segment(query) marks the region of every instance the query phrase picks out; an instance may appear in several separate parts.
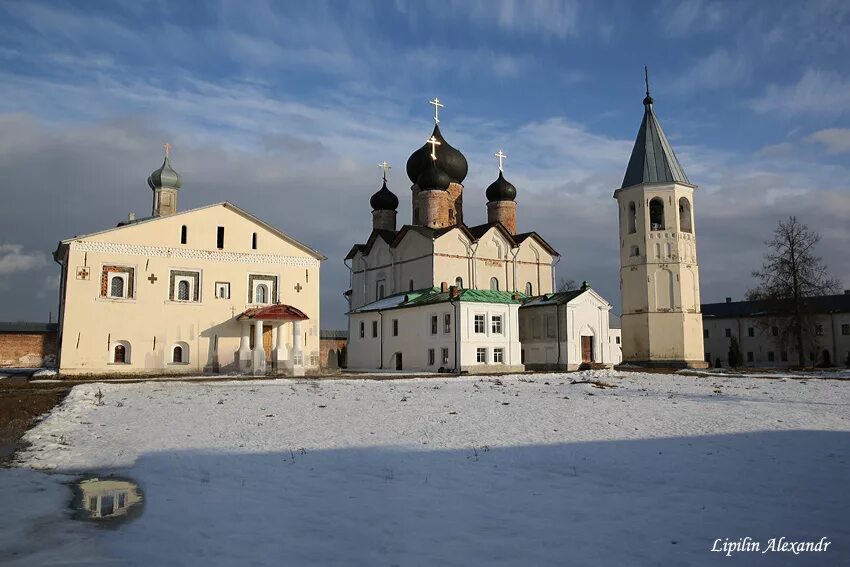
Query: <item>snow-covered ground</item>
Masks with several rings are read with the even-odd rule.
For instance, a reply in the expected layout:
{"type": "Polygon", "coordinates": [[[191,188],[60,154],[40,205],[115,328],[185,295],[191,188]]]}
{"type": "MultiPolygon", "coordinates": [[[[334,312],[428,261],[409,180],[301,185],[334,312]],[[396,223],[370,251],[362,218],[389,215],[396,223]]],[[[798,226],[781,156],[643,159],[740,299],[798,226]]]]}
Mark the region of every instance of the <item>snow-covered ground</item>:
{"type": "Polygon", "coordinates": [[[0,501],[6,503],[0,524],[0,560],[24,565],[62,563],[253,565],[274,564],[417,565],[831,565],[850,564],[850,381],[600,372],[499,377],[441,377],[393,380],[308,380],[87,384],[75,387],[62,405],[25,437],[33,445],[20,456],[19,469],[0,471],[0,501]],[[71,520],[67,506],[71,491],[56,488],[77,473],[112,472],[136,480],[145,496],[144,513],[111,531],[71,520]],[[748,537],[767,545],[769,538],[832,542],[826,552],[796,555],[786,552],[723,554],[710,551],[716,539],[748,537]],[[616,388],[569,383],[574,380],[603,380],[616,388]]]}

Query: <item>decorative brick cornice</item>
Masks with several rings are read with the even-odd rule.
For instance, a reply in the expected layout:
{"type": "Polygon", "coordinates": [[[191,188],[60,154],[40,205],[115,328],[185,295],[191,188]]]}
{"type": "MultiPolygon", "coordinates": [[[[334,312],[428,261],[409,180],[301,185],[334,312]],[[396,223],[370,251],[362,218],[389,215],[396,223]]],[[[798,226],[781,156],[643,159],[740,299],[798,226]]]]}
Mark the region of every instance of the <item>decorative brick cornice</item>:
{"type": "Polygon", "coordinates": [[[131,256],[156,257],[192,260],[201,260],[230,263],[245,264],[260,264],[279,265],[291,267],[319,268],[319,261],[314,258],[282,255],[230,252],[216,250],[203,250],[184,248],[154,246],[84,241],[72,241],[69,246],[73,250],[84,252],[117,254],[131,256]]]}

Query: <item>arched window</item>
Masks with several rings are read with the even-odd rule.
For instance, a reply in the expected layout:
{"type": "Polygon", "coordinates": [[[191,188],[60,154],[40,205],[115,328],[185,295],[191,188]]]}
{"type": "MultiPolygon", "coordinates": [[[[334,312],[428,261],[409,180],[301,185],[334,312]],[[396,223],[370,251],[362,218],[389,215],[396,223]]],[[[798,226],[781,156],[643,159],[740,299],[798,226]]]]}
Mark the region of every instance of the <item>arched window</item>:
{"type": "Polygon", "coordinates": [[[178,288],[177,299],[181,301],[189,301],[190,297],[190,286],[188,281],[184,280],[180,280],[178,283],[178,288]]]}
{"type": "Polygon", "coordinates": [[[267,303],[268,289],[265,284],[261,284],[256,287],[255,298],[255,302],[263,304],[267,303]]]}
{"type": "Polygon", "coordinates": [[[180,363],[184,362],[183,357],[183,348],[178,345],[173,348],[172,362],[176,363],[180,363]]]}
{"type": "Polygon", "coordinates": [[[498,291],[499,289],[499,283],[498,278],[494,277],[493,276],[490,280],[490,289],[498,291]]]}
{"type": "Polygon", "coordinates": [[[651,231],[665,230],[664,209],[664,202],[660,197],[656,197],[651,199],[649,204],[650,226],[651,231]]]}
{"type": "Polygon", "coordinates": [[[455,281],[455,286],[459,289],[463,289],[463,281],[462,277],[457,277],[455,281]]]}
{"type": "Polygon", "coordinates": [[[627,220],[628,224],[628,233],[636,233],[636,207],[635,202],[631,201],[628,206],[627,220]]]}
{"type": "Polygon", "coordinates": [[[124,277],[120,276],[113,276],[110,282],[110,297],[119,298],[125,297],[125,288],[124,277]]]}
{"type": "Polygon", "coordinates": [[[114,347],[113,358],[113,362],[118,363],[126,363],[126,350],[125,346],[119,344],[114,347]]]}
{"type": "Polygon", "coordinates": [[[379,283],[381,284],[378,284],[377,295],[377,299],[381,299],[384,298],[385,294],[385,288],[383,283],[379,283]]]}
{"type": "Polygon", "coordinates": [[[529,297],[533,296],[533,287],[531,282],[527,282],[525,288],[525,295],[529,297]]]}
{"type": "Polygon", "coordinates": [[[690,202],[686,197],[681,197],[679,200],[679,209],[680,231],[690,233],[692,232],[692,218],[690,202]]]}

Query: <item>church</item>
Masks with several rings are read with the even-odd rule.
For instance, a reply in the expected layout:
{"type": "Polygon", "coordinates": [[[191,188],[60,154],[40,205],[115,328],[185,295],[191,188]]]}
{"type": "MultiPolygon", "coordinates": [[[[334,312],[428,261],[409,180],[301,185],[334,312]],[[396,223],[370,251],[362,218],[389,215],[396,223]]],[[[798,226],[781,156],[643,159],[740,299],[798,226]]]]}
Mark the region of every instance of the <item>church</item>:
{"type": "Polygon", "coordinates": [[[168,146],[162,166],[151,173],[147,181],[153,197],[152,216],[137,219],[133,214],[115,227],[60,241],[53,258],[61,266],[59,325],[59,372],[63,375],[140,375],[221,373],[302,375],[319,367],[320,268],[324,255],[227,201],[185,211],[177,210],[182,179],[172,167],[168,146]]]}
{"type": "Polygon", "coordinates": [[[609,346],[609,303],[594,292],[583,294],[582,301],[590,306],[569,328],[565,322],[556,338],[556,314],[527,304],[531,298],[552,297],[555,291],[555,265],[560,259],[558,252],[536,231],[518,232],[517,188],[504,177],[504,152],[495,153],[500,162],[496,179],[486,188],[486,223],[472,225],[465,221],[463,202],[468,163],[464,155],[448,143],[440,129],[439,109],[444,105],[434,98],[434,128],[426,143],[411,154],[405,167],[410,183],[410,223],[398,227],[399,198],[389,187],[385,161],[382,187],[371,196],[372,231],[364,243],[354,245],[344,260],[350,271],[350,287],[345,294],[349,304],[348,368],[356,370],[401,370],[439,372],[513,372],[530,368],[573,369],[583,364],[614,364],[609,346]],[[524,348],[521,336],[553,339],[550,346],[524,348]],[[555,349],[562,341],[572,346],[583,342],[587,348],[555,349]]]}

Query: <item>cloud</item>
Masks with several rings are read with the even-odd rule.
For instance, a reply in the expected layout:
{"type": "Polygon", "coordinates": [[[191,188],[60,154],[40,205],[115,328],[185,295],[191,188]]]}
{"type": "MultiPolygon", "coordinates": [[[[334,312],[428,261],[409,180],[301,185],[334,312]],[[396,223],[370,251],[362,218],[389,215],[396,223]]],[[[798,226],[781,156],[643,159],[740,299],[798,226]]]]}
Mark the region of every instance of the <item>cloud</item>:
{"type": "Polygon", "coordinates": [[[808,69],[796,84],[782,86],[776,85],[769,85],[763,95],[751,102],[751,107],[758,112],[774,112],[792,115],[838,115],[850,112],[850,79],[832,72],[813,69],[808,69]]]}
{"type": "Polygon", "coordinates": [[[806,138],[806,141],[813,143],[818,143],[824,146],[829,154],[835,154],[850,153],[850,129],[846,128],[830,128],[815,132],[806,138]]]}
{"type": "Polygon", "coordinates": [[[25,253],[23,245],[13,244],[0,244],[0,276],[8,276],[13,274],[27,272],[43,266],[47,265],[47,259],[44,253],[34,252],[25,253]]]}
{"type": "Polygon", "coordinates": [[[711,89],[741,85],[749,82],[752,71],[749,61],[739,53],[733,53],[725,48],[719,48],[707,55],[698,59],[688,66],[687,70],[674,81],[671,86],[674,91],[680,93],[688,93],[698,90],[710,88],[711,89]]]}
{"type": "Polygon", "coordinates": [[[449,3],[450,9],[445,12],[448,17],[466,16],[471,21],[482,27],[496,26],[502,30],[523,35],[540,35],[562,39],[576,35],[578,30],[578,3],[573,0],[453,0],[449,3]]]}
{"type": "Polygon", "coordinates": [[[661,19],[664,33],[672,37],[682,37],[704,29],[716,29],[724,18],[724,13],[721,5],[716,2],[706,2],[702,0],[686,0],[678,2],[664,2],[657,8],[656,13],[661,19]]]}

